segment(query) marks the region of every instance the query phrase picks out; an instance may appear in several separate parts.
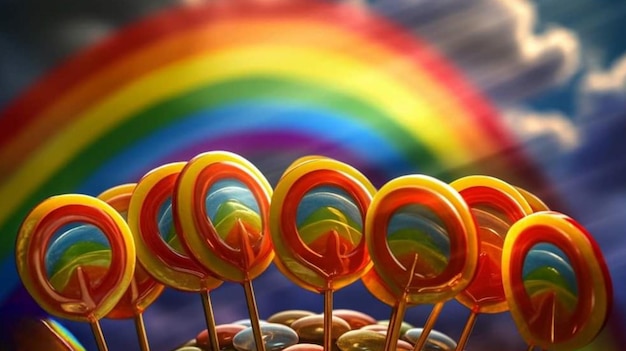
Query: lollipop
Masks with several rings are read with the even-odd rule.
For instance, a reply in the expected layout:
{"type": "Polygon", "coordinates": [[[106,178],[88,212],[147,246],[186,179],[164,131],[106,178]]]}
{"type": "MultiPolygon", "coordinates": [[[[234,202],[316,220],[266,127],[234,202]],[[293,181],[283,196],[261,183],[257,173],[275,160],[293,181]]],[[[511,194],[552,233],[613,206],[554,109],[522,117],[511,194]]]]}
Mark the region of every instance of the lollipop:
{"type": "MultiPolygon", "coordinates": [[[[16,261],[18,271],[24,285],[31,295],[48,313],[64,318],[90,323],[99,349],[108,350],[98,321],[112,310],[130,285],[135,267],[135,249],[129,227],[117,211],[101,200],[85,195],[68,194],[49,198],[38,205],[30,212],[22,224],[17,238],[16,261]],[[49,281],[46,264],[46,248],[56,232],[74,223],[83,223],[97,228],[107,239],[110,250],[107,254],[76,251],[76,255],[62,263],[49,281]]],[[[81,226],[70,230],[81,230],[81,226]]]]}
{"type": "Polygon", "coordinates": [[[365,231],[368,247],[375,267],[363,281],[368,290],[384,302],[393,306],[386,339],[385,350],[395,350],[406,307],[422,303],[437,304],[452,298],[465,288],[474,276],[476,265],[478,244],[475,224],[466,204],[456,191],[446,184],[431,177],[420,175],[412,175],[394,179],[383,186],[374,197],[371,205],[367,212],[365,231]]]}
{"type": "Polygon", "coordinates": [[[501,270],[501,261],[507,259],[502,254],[502,248],[506,234],[510,226],[518,220],[531,213],[532,209],[524,197],[516,188],[501,180],[486,176],[468,176],[452,182],[451,186],[457,190],[470,207],[477,223],[480,243],[480,252],[476,276],[467,288],[460,294],[455,299],[471,310],[469,317],[457,346],[457,350],[463,350],[479,313],[497,313],[509,310],[502,285],[501,270]]]}
{"type": "Polygon", "coordinates": [[[547,211],[532,214],[516,222],[510,229],[504,243],[502,264],[504,291],[510,306],[511,313],[520,333],[529,345],[531,350],[534,346],[557,351],[573,350],[584,347],[594,339],[606,322],[612,303],[612,290],[611,281],[606,264],[598,246],[592,237],[579,223],[560,213],[547,211]],[[547,243],[562,251],[572,266],[574,277],[568,272],[569,264],[565,264],[559,255],[554,255],[549,262],[545,261],[546,254],[541,256],[543,262],[535,262],[538,257],[532,255],[538,245],[547,243]]]}
{"type": "Polygon", "coordinates": [[[207,270],[187,255],[182,250],[177,231],[172,230],[173,216],[171,202],[177,178],[186,163],[180,162],[167,164],[154,169],[144,176],[136,186],[131,197],[128,212],[128,222],[135,240],[137,251],[137,256],[141,264],[151,276],[166,285],[182,291],[195,292],[200,293],[204,309],[211,348],[215,350],[219,350],[209,291],[221,285],[222,281],[217,279],[207,270]]]}
{"type": "Polygon", "coordinates": [[[264,350],[264,344],[259,323],[259,318],[251,281],[263,272],[270,264],[274,256],[269,230],[269,206],[272,189],[262,173],[248,161],[237,155],[226,152],[208,152],[194,157],[182,171],[177,184],[173,205],[176,214],[175,219],[184,245],[197,261],[208,270],[225,280],[237,282],[243,284],[256,346],[260,350],[264,350]]]}
{"type": "MultiPolygon", "coordinates": [[[[143,311],[153,302],[159,297],[165,287],[152,278],[141,265],[141,263],[138,263],[129,288],[115,307],[106,317],[117,319],[132,318],[134,319],[141,350],[145,351],[149,350],[149,346],[144,324],[143,319],[143,311]]],[[[131,196],[136,184],[124,184],[109,189],[99,195],[98,198],[108,203],[126,218],[131,196]]]]}
{"type": "Polygon", "coordinates": [[[322,157],[311,157],[291,166],[278,183],[275,190],[270,211],[271,231],[277,256],[275,261],[279,269],[295,283],[303,288],[324,294],[324,349],[331,350],[332,303],[333,291],[341,288],[358,279],[363,273],[371,268],[371,263],[362,232],[363,223],[368,206],[375,189],[363,175],[353,168],[341,162],[322,157]]]}

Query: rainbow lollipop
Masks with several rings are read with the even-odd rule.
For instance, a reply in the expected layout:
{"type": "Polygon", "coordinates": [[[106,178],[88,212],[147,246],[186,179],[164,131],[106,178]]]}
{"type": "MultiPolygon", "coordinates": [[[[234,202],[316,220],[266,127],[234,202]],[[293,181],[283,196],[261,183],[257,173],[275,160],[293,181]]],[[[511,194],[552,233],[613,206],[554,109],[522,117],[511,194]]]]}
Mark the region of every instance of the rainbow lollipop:
{"type": "Polygon", "coordinates": [[[568,216],[555,212],[546,212],[532,214],[516,222],[510,229],[504,243],[502,264],[504,291],[509,304],[511,313],[520,333],[529,345],[529,350],[535,346],[556,351],[572,350],[584,347],[594,339],[606,322],[612,303],[612,284],[605,261],[597,244],[589,233],[578,223],[568,216]],[[567,260],[542,248],[547,243],[560,250],[567,260]],[[543,251],[542,255],[537,255],[537,251],[543,251]]]}
{"type": "Polygon", "coordinates": [[[407,305],[426,304],[439,304],[454,297],[469,284],[473,277],[476,267],[478,244],[475,224],[466,204],[456,191],[448,185],[434,178],[421,175],[412,175],[393,179],[382,187],[374,197],[371,205],[367,212],[365,231],[368,247],[375,267],[363,280],[366,287],[375,296],[393,307],[388,329],[385,350],[395,350],[402,322],[407,305]]]}
{"type": "Polygon", "coordinates": [[[249,311],[256,346],[260,351],[265,349],[254,295],[251,281],[259,275],[271,264],[274,254],[271,239],[269,235],[269,205],[272,192],[272,188],[261,172],[245,159],[232,153],[219,151],[201,154],[193,158],[182,171],[179,178],[173,203],[175,214],[176,225],[186,248],[200,264],[217,276],[225,280],[241,283],[244,289],[249,311]]]}
{"type": "MultiPolygon", "coordinates": [[[[138,263],[129,288],[115,307],[106,317],[116,319],[134,318],[134,319],[140,345],[142,351],[150,350],[143,320],[143,311],[158,298],[164,289],[164,285],[159,283],[149,275],[140,263],[138,263]]],[[[127,217],[127,213],[129,206],[131,196],[136,184],[124,184],[109,189],[99,195],[98,198],[108,203],[120,213],[123,217],[127,217]]]]}
{"type": "Polygon", "coordinates": [[[217,351],[219,348],[209,291],[221,285],[222,281],[216,278],[201,265],[185,254],[178,237],[179,233],[173,230],[173,217],[172,206],[170,202],[174,192],[176,181],[186,163],[179,162],[164,165],[154,169],[145,175],[137,184],[131,197],[128,212],[128,222],[135,240],[137,251],[137,256],[141,264],[149,274],[162,283],[173,288],[183,291],[200,293],[204,309],[211,348],[217,351]]]}
{"type": "Polygon", "coordinates": [[[510,226],[533,211],[525,198],[517,189],[505,182],[496,178],[485,176],[467,176],[450,183],[452,187],[457,190],[471,209],[477,223],[480,243],[480,252],[476,276],[470,284],[456,299],[471,311],[457,346],[457,350],[463,350],[479,313],[498,313],[507,311],[509,307],[503,291],[501,274],[502,248],[506,234],[510,226]]]}
{"type": "Polygon", "coordinates": [[[331,350],[332,301],[333,291],[341,288],[358,279],[363,273],[371,268],[371,262],[368,254],[362,229],[366,212],[375,189],[366,177],[353,168],[338,161],[322,157],[302,158],[299,163],[292,165],[280,180],[275,189],[270,212],[271,231],[277,256],[275,261],[279,269],[295,283],[306,289],[324,294],[324,349],[331,350]]]}
{"type": "MultiPolygon", "coordinates": [[[[129,286],[135,269],[135,249],[129,227],[119,213],[109,205],[101,200],[85,195],[66,194],[49,198],[38,205],[28,214],[21,226],[17,237],[16,256],[17,269],[26,288],[33,297],[48,313],[64,318],[90,323],[99,349],[108,350],[98,321],[113,309],[129,286]],[[72,224],[85,223],[69,231],[82,231],[86,228],[97,228],[99,236],[104,235],[110,249],[104,250],[86,250],[67,241],[62,254],[54,256],[62,261],[53,269],[50,280],[46,265],[46,248],[57,232],[72,224]]],[[[67,232],[58,237],[69,236],[67,232]]]]}

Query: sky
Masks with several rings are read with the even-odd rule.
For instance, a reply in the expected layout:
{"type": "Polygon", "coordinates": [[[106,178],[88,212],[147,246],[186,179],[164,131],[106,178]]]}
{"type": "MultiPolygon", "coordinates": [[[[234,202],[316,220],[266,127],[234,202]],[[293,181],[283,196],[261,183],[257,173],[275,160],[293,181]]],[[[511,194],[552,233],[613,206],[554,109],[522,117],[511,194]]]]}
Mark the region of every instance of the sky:
{"type": "MultiPolygon", "coordinates": [[[[617,309],[626,317],[626,295],[620,292],[626,288],[626,243],[622,238],[626,224],[626,143],[626,42],[623,38],[623,24],[626,20],[626,1],[612,0],[386,0],[377,1],[349,0],[408,28],[440,51],[465,74],[467,78],[496,105],[504,119],[548,177],[565,204],[566,210],[596,236],[610,269],[615,288],[617,309]]],[[[136,0],[131,2],[119,0],[73,0],[59,1],[35,0],[1,0],[0,5],[0,110],[44,73],[73,54],[114,32],[118,28],[153,12],[178,4],[172,0],[136,0]]],[[[185,314],[164,302],[153,315],[161,313],[185,314]]],[[[275,291],[262,293],[280,297],[282,292],[278,283],[275,291]]],[[[165,299],[177,300],[175,296],[165,295],[165,299]]]]}

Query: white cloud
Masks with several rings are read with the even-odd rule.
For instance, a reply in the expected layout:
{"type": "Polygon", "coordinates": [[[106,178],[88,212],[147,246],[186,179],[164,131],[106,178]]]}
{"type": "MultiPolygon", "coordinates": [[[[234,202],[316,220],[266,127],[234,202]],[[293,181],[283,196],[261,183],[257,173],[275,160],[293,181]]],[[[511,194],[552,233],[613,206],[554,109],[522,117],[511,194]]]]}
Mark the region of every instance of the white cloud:
{"type": "Polygon", "coordinates": [[[535,150],[538,154],[537,156],[543,158],[551,155],[554,156],[573,150],[579,145],[580,139],[578,130],[571,119],[559,112],[540,112],[518,109],[512,109],[503,113],[510,130],[514,132],[522,142],[526,144],[531,150],[535,150]]]}
{"type": "Polygon", "coordinates": [[[462,68],[471,80],[498,102],[503,103],[515,102],[567,80],[579,68],[579,46],[576,34],[566,29],[554,26],[540,33],[535,32],[537,17],[536,11],[531,2],[522,0],[463,0],[411,1],[406,0],[374,3],[374,7],[384,15],[411,28],[417,34],[442,51],[445,55],[462,68]]]}

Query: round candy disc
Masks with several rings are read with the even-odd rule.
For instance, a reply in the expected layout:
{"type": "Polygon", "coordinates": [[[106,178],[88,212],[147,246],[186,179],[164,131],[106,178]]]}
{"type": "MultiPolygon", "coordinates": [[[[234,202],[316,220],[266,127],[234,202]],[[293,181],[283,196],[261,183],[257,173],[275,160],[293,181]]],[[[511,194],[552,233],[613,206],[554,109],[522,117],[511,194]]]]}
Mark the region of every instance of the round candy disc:
{"type": "Polygon", "coordinates": [[[283,175],[277,185],[272,198],[270,214],[271,232],[276,253],[276,266],[295,283],[306,289],[319,292],[329,289],[335,290],[351,283],[372,267],[362,230],[366,212],[375,189],[365,176],[350,166],[338,161],[323,157],[306,158],[283,175]]]}
{"type": "Polygon", "coordinates": [[[589,233],[579,224],[569,217],[556,212],[538,212],[519,220],[511,227],[504,243],[503,256],[510,258],[502,261],[504,289],[511,313],[520,333],[529,344],[552,350],[561,351],[579,349],[591,342],[604,326],[612,303],[612,285],[606,264],[597,244],[589,233]],[[531,272],[524,272],[530,254],[539,244],[550,244],[556,247],[566,255],[575,274],[576,286],[572,286],[568,279],[567,264],[550,264],[542,263],[543,269],[531,269],[531,272]]]}
{"type": "Polygon", "coordinates": [[[369,250],[375,267],[368,275],[371,279],[363,279],[367,289],[383,301],[391,305],[395,304],[405,293],[409,304],[442,302],[452,298],[468,284],[473,277],[476,265],[478,244],[476,228],[469,209],[458,193],[448,185],[434,178],[421,175],[412,175],[393,179],[382,187],[374,197],[371,205],[367,212],[365,231],[369,250]]]}
{"type": "Polygon", "coordinates": [[[48,313],[64,318],[81,321],[92,322],[101,318],[110,312],[118,302],[130,284],[135,267],[135,249],[129,227],[117,211],[101,200],[85,195],[68,194],[49,198],[38,205],[30,212],[22,224],[17,237],[16,253],[17,269],[24,285],[33,297],[48,313]],[[52,285],[48,278],[46,267],[46,248],[56,232],[68,225],[79,223],[98,228],[108,241],[111,253],[106,257],[95,257],[88,255],[82,255],[66,266],[64,275],[68,279],[59,279],[59,284],[52,285]],[[104,270],[100,262],[92,262],[99,259],[108,261],[108,269],[104,270]]]}
{"type": "MultiPolygon", "coordinates": [[[[163,290],[164,286],[151,277],[142,266],[140,262],[137,262],[134,274],[129,287],[116,306],[106,317],[109,318],[131,318],[142,312],[159,297],[163,290]]],[[[98,195],[98,198],[106,202],[126,218],[132,193],[136,185],[137,184],[125,184],[113,187],[98,195]]]]}
{"type": "Polygon", "coordinates": [[[509,309],[502,286],[501,269],[501,261],[509,259],[502,255],[502,248],[506,234],[511,225],[528,214],[532,213],[532,209],[522,194],[512,186],[505,182],[496,178],[485,176],[468,176],[452,182],[451,186],[458,191],[471,209],[476,221],[480,243],[478,264],[475,278],[470,284],[456,299],[471,310],[477,313],[498,313],[509,309]]]}
{"type": "Polygon", "coordinates": [[[166,242],[161,235],[165,228],[171,227],[172,220],[172,210],[169,202],[173,194],[176,181],[186,163],[180,162],[167,164],[154,169],[147,174],[140,180],[132,194],[128,211],[128,222],[134,236],[137,249],[137,256],[141,264],[154,278],[167,285],[180,290],[197,292],[213,289],[223,282],[211,276],[209,272],[194,260],[181,251],[171,246],[177,246],[178,232],[166,242]]]}
{"type": "Polygon", "coordinates": [[[182,172],[178,181],[174,205],[176,216],[176,224],[181,230],[181,237],[187,248],[199,262],[221,278],[230,281],[241,282],[254,279],[268,267],[274,256],[269,230],[268,217],[272,188],[261,172],[247,160],[230,152],[216,151],[198,155],[189,162],[182,172]]]}

